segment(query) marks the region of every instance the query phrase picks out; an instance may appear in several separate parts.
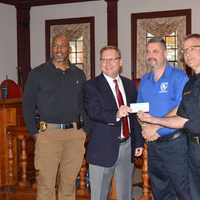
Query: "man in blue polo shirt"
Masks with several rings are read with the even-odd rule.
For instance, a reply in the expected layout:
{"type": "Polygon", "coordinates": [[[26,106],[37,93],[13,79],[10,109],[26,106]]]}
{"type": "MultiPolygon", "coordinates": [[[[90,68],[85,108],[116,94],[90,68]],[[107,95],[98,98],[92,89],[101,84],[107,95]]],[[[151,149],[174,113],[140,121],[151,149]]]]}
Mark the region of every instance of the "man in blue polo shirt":
{"type": "MultiPolygon", "coordinates": [[[[188,171],[187,156],[187,140],[185,135],[180,130],[172,129],[146,123],[141,123],[142,127],[142,134],[148,143],[148,151],[149,173],[153,195],[155,200],[177,200],[177,196],[179,200],[187,200],[191,199],[189,195],[188,171]]],[[[170,65],[167,61],[167,54],[165,41],[161,37],[156,37],[149,40],[147,46],[146,63],[152,70],[144,75],[141,81],[138,93],[138,102],[149,102],[150,106],[150,114],[158,117],[169,116],[175,113],[180,102],[183,88],[188,78],[184,71],[170,65]]]]}

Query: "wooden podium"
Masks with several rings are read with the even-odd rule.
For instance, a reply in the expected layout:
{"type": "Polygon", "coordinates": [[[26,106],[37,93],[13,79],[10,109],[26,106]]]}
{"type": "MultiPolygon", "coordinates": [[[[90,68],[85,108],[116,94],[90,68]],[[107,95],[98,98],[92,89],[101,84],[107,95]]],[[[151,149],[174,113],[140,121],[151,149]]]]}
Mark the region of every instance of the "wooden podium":
{"type": "Polygon", "coordinates": [[[2,189],[10,186],[8,174],[8,142],[7,131],[6,131],[8,126],[22,126],[24,125],[22,111],[22,103],[21,99],[17,98],[14,99],[1,99],[0,102],[0,187],[2,191],[2,189]]]}

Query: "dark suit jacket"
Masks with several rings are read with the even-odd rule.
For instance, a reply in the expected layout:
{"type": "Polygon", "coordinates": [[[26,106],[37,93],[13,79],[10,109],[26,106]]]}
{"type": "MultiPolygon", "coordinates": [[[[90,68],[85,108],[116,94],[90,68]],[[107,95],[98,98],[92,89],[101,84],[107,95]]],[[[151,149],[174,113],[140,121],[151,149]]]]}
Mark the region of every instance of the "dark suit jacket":
{"type": "MultiPolygon", "coordinates": [[[[101,74],[93,80],[87,81],[84,88],[84,104],[86,112],[89,117],[89,121],[90,131],[88,144],[87,148],[86,157],[89,163],[96,165],[107,167],[113,166],[116,161],[118,157],[120,143],[119,138],[121,134],[121,122],[116,120],[116,115],[118,108],[116,103],[115,98],[109,85],[103,74],[101,74]]],[[[130,120],[132,152],[134,154],[135,147],[143,147],[143,138],[142,138],[140,126],[137,121],[135,114],[130,114],[129,117],[130,120]]],[[[137,97],[137,93],[132,81],[124,77],[120,76],[123,83],[123,86],[126,94],[127,104],[136,102],[137,97]]]]}

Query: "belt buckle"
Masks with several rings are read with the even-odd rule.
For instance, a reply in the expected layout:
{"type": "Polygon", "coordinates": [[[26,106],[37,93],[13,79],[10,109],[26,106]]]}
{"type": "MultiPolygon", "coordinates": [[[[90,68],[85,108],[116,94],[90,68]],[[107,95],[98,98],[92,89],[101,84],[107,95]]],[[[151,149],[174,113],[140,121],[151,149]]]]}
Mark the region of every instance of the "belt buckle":
{"type": "Polygon", "coordinates": [[[62,129],[67,129],[71,128],[78,129],[78,126],[76,122],[72,122],[68,124],[59,124],[59,128],[62,129]]]}
{"type": "Polygon", "coordinates": [[[192,137],[194,138],[196,144],[200,144],[200,138],[197,136],[192,137]]]}
{"type": "Polygon", "coordinates": [[[74,124],[72,123],[68,123],[70,124],[59,124],[59,128],[62,129],[67,129],[74,128],[74,124]]]}
{"type": "Polygon", "coordinates": [[[47,128],[47,123],[43,121],[40,121],[39,126],[39,132],[44,132],[47,128]]]}

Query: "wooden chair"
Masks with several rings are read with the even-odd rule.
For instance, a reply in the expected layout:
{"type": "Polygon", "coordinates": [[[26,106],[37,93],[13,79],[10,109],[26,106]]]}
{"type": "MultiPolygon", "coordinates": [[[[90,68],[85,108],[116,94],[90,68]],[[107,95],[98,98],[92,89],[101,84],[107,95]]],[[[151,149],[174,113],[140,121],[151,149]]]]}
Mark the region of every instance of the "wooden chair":
{"type": "Polygon", "coordinates": [[[2,81],[0,85],[0,95],[2,99],[5,98],[20,98],[22,95],[22,91],[20,87],[16,82],[15,84],[15,81],[9,79],[5,79],[7,80],[2,81]],[[7,91],[5,91],[4,92],[5,87],[7,91]],[[6,94],[4,93],[6,92],[6,94]]]}

